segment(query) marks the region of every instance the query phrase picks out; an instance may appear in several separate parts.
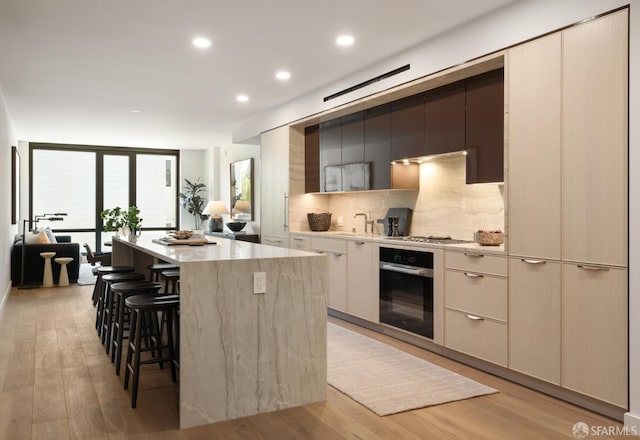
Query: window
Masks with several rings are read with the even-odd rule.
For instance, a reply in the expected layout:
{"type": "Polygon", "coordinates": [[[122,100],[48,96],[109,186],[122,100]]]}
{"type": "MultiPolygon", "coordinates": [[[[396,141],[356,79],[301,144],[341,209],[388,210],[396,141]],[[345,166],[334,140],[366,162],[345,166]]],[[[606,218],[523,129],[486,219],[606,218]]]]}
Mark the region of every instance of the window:
{"type": "Polygon", "coordinates": [[[109,240],[112,233],[102,231],[101,211],[106,208],[136,206],[141,210],[142,230],[154,230],[177,229],[178,205],[177,171],[179,166],[179,152],[175,150],[164,150],[46,144],[31,144],[30,176],[31,182],[30,215],[43,214],[66,213],[63,222],[39,222],[38,226],[49,226],[58,232],[73,233],[73,241],[81,243],[86,242],[94,249],[100,250],[104,242],[109,240]]]}

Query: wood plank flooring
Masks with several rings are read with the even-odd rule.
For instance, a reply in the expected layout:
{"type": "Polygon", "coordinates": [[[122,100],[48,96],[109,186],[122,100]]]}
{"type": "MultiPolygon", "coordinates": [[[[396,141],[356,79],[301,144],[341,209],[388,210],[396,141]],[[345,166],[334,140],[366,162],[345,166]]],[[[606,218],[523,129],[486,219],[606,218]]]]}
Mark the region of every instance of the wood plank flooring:
{"type": "Polygon", "coordinates": [[[388,337],[330,318],[333,322],[358,331],[409,353],[498,389],[497,394],[381,417],[329,386],[327,401],[310,405],[184,430],[178,430],[178,401],[179,385],[171,382],[168,369],[160,370],[155,366],[147,366],[141,378],[137,410],[130,407],[130,392],[122,390],[123,377],[115,377],[114,368],[94,329],[95,310],[91,303],[92,286],[73,286],[68,287],[28,290],[13,289],[0,316],[0,439],[142,439],[308,440],[353,439],[375,440],[464,439],[575,439],[571,431],[574,423],[583,422],[590,426],[621,427],[620,423],[388,337]]]}

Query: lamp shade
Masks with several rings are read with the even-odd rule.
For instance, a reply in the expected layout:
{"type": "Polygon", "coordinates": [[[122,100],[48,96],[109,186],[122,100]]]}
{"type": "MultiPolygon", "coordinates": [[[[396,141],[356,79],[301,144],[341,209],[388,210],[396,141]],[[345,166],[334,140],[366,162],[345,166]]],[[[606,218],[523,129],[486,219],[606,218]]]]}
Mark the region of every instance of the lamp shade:
{"type": "Polygon", "coordinates": [[[245,200],[237,200],[233,208],[233,212],[236,213],[250,213],[251,211],[251,205],[249,201],[245,200]]]}
{"type": "Polygon", "coordinates": [[[229,213],[223,201],[209,201],[202,212],[202,214],[216,216],[216,215],[225,214],[229,213]]]}

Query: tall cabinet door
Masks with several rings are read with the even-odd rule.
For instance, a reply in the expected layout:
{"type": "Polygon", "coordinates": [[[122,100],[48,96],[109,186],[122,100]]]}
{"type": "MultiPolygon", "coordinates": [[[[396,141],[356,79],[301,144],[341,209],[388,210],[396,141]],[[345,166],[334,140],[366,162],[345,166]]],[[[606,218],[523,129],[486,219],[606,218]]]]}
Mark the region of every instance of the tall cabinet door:
{"type": "Polygon", "coordinates": [[[562,126],[563,156],[563,260],[596,262],[603,264],[627,266],[627,210],[628,94],[628,26],[627,11],[623,10],[597,20],[563,31],[563,72],[562,91],[563,97],[562,126]]]}
{"type": "Polygon", "coordinates": [[[563,333],[562,345],[563,349],[562,368],[563,386],[627,409],[628,375],[628,357],[627,295],[627,269],[572,264],[566,263],[563,266],[563,315],[562,319],[563,333]]]}
{"type": "Polygon", "coordinates": [[[509,262],[509,340],[508,351],[510,368],[560,386],[561,379],[561,262],[556,262],[516,257],[510,257],[509,262]]]}
{"type": "Polygon", "coordinates": [[[509,117],[508,192],[508,239],[509,252],[514,255],[553,259],[561,259],[561,71],[561,37],[558,33],[510,49],[508,57],[509,117]]]}
{"type": "Polygon", "coordinates": [[[289,158],[290,130],[287,125],[261,134],[261,235],[281,237],[288,235],[286,225],[287,220],[286,216],[289,179],[289,158]],[[276,172],[268,172],[267,170],[279,170],[276,172]]]}

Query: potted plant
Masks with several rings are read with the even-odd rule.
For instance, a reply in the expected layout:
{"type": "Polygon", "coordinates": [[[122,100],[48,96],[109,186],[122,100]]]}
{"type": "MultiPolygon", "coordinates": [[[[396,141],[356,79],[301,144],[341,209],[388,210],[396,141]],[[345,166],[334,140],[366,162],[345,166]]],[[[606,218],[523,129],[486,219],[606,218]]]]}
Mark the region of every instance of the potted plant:
{"type": "Polygon", "coordinates": [[[205,220],[209,217],[201,214],[206,203],[206,199],[204,196],[206,193],[206,185],[197,181],[193,182],[185,178],[186,184],[184,188],[184,192],[179,193],[179,197],[182,205],[190,214],[194,215],[195,225],[195,229],[200,229],[200,225],[201,221],[205,220]]]}
{"type": "Polygon", "coordinates": [[[118,231],[120,235],[128,235],[131,233],[136,234],[140,229],[142,220],[139,216],[140,210],[135,206],[130,206],[125,210],[119,207],[116,207],[112,209],[105,209],[100,215],[104,222],[103,231],[118,231]],[[125,228],[129,229],[128,234],[125,228]]]}

